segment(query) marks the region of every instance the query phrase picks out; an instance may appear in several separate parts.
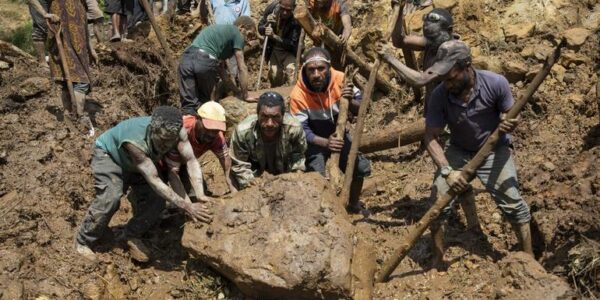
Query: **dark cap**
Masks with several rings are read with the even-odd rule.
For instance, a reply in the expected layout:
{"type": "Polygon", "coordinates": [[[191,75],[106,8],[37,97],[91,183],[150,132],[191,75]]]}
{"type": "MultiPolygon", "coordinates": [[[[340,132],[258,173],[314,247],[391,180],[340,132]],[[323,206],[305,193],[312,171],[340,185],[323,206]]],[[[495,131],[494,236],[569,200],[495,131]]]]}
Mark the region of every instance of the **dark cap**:
{"type": "Polygon", "coordinates": [[[436,62],[430,67],[425,71],[428,73],[434,73],[440,75],[446,75],[450,71],[457,61],[470,59],[471,56],[470,49],[464,42],[457,40],[451,40],[447,41],[440,45],[437,51],[436,62]]]}

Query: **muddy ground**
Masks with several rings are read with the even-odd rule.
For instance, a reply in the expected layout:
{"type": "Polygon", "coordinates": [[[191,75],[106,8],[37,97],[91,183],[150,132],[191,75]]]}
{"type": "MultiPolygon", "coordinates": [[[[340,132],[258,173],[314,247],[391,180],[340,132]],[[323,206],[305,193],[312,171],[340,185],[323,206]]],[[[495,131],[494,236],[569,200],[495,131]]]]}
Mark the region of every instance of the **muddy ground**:
{"type": "MultiPolygon", "coordinates": [[[[539,265],[518,255],[508,255],[516,246],[516,238],[487,193],[477,194],[478,213],[486,236],[473,236],[464,231],[464,218],[460,213],[450,221],[447,254],[452,263],[446,273],[427,269],[430,253],[427,232],[402,263],[389,283],[376,285],[375,299],[427,298],[536,298],[536,294],[520,293],[524,291],[548,291],[561,285],[543,279],[554,274],[570,284],[570,295],[577,297],[599,297],[598,277],[573,277],[573,250],[585,238],[600,240],[600,178],[598,174],[600,130],[596,85],[600,60],[598,29],[600,6],[595,0],[475,1],[439,0],[435,5],[450,7],[455,17],[455,29],[472,48],[478,66],[505,74],[509,79],[515,96],[522,92],[556,39],[565,29],[581,27],[588,38],[565,49],[563,57],[522,114],[523,121],[515,134],[515,154],[523,193],[533,212],[534,247],[539,265]]],[[[189,256],[179,245],[184,221],[181,215],[168,216],[143,238],[153,249],[153,260],[145,264],[134,263],[122,246],[108,236],[99,250],[100,264],[89,264],[73,253],[73,236],[93,196],[93,181],[89,167],[91,139],[69,129],[63,117],[57,88],[44,89],[48,83],[40,79],[26,89],[21,88],[30,77],[48,77],[31,59],[8,56],[2,59],[11,67],[0,72],[0,299],[47,297],[53,299],[170,299],[242,299],[242,295],[231,283],[189,256]],[[41,87],[40,93],[25,97],[34,87],[41,87]]],[[[93,91],[87,102],[99,133],[129,117],[147,114],[157,104],[178,104],[173,71],[161,56],[162,50],[152,37],[129,44],[97,45],[101,64],[93,68],[93,91]]],[[[388,257],[399,242],[400,234],[425,212],[434,168],[430,158],[414,145],[368,155],[372,162],[373,174],[366,182],[363,201],[374,214],[368,219],[354,219],[359,237],[373,244],[379,261],[388,257]]],[[[356,1],[352,10],[356,28],[350,43],[360,53],[372,58],[372,43],[386,26],[390,1],[356,1]]],[[[411,102],[410,94],[398,99],[378,94],[369,115],[366,132],[387,128],[391,123],[411,123],[422,115],[422,104],[411,102]]],[[[196,21],[186,17],[160,21],[176,57],[191,41],[186,35],[196,21]]],[[[221,172],[211,153],[201,159],[210,190],[218,196],[226,191],[221,172]]],[[[132,214],[128,201],[122,201],[122,206],[111,222],[112,229],[118,230],[132,214]]],[[[411,29],[419,31],[422,11],[410,18],[411,29]]],[[[259,53],[249,57],[251,74],[256,74],[259,53]]],[[[254,15],[258,16],[267,1],[252,1],[254,15]]]]}

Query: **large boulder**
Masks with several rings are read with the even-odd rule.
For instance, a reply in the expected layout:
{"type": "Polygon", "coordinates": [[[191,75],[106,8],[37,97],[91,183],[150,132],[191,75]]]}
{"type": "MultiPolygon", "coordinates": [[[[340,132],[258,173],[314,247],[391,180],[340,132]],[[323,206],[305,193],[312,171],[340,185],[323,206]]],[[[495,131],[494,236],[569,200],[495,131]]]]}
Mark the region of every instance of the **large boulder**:
{"type": "Polygon", "coordinates": [[[215,200],[213,222],[209,225],[198,223],[187,223],[184,229],[182,244],[190,253],[232,281],[246,295],[260,299],[369,299],[372,290],[375,261],[373,248],[358,240],[346,212],[324,178],[317,173],[292,173],[275,177],[267,175],[252,186],[232,196],[215,200]]]}

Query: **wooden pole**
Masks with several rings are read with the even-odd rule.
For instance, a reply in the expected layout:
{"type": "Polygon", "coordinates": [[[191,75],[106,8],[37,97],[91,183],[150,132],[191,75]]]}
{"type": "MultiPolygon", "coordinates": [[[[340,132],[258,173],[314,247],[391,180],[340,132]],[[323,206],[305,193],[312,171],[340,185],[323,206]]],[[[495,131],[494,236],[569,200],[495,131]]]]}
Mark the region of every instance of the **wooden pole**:
{"type": "Polygon", "coordinates": [[[302,52],[304,47],[305,33],[305,31],[302,27],[297,49],[296,58],[296,62],[294,73],[294,82],[292,82],[292,85],[296,83],[298,79],[298,75],[300,68],[302,52]]]}
{"type": "MultiPolygon", "coordinates": [[[[367,112],[371,102],[378,71],[381,64],[381,59],[379,54],[378,54],[371,71],[360,106],[356,125],[352,137],[353,140],[348,157],[345,173],[344,184],[341,192],[340,199],[345,208],[348,205],[350,197],[350,188],[352,183],[356,158],[357,158],[362,137],[362,133],[367,112]]],[[[399,5],[394,8],[392,15],[392,21],[384,38],[386,42],[391,36],[392,30],[395,26],[398,14],[400,13],[401,5],[399,5]]]]}
{"type": "MultiPolygon", "coordinates": [[[[316,21],[305,6],[298,5],[294,11],[294,16],[301,25],[306,33],[314,40],[320,40],[324,42],[327,47],[334,49],[345,47],[347,57],[351,63],[355,65],[359,68],[359,72],[368,77],[372,70],[371,66],[356,53],[347,45],[344,45],[336,34],[328,28],[324,26],[318,25],[316,21]],[[322,35],[318,33],[322,31],[322,35]]],[[[394,85],[377,73],[376,78],[377,88],[385,93],[389,93],[395,90],[394,85]]]]}
{"type": "Polygon", "coordinates": [[[394,148],[407,145],[414,143],[419,142],[423,139],[425,131],[425,119],[423,118],[407,126],[402,127],[398,126],[386,129],[371,133],[363,138],[361,141],[359,149],[361,153],[370,153],[394,148]]]}
{"type": "MultiPolygon", "coordinates": [[[[330,183],[334,188],[336,190],[338,190],[343,182],[343,178],[342,173],[339,167],[340,152],[333,152],[327,162],[326,168],[329,175],[330,183]]],[[[346,131],[346,125],[347,121],[349,104],[352,100],[341,96],[339,104],[339,110],[335,134],[338,138],[339,137],[343,138],[346,131]]],[[[345,73],[344,88],[347,84],[352,82],[355,75],[357,71],[351,71],[351,67],[347,65],[345,73]]]]}
{"type": "MultiPolygon", "coordinates": [[[[401,246],[395,251],[393,255],[384,262],[376,277],[376,283],[385,282],[414,245],[417,240],[429,226],[431,222],[439,216],[443,208],[447,206],[456,195],[451,189],[449,191],[437,199],[433,205],[411,230],[403,241],[401,246]]],[[[507,119],[516,118],[524,106],[535,92],[549,73],[552,67],[559,57],[561,48],[564,44],[563,40],[545,62],[544,66],[529,85],[527,89],[509,111],[506,116],[507,119]]],[[[461,175],[469,181],[473,179],[476,170],[493,150],[501,135],[497,128],[487,139],[485,143],[477,153],[461,171],[461,175]]]]}
{"type": "MultiPolygon", "coordinates": [[[[418,71],[419,69],[414,51],[410,50],[412,49],[403,48],[402,50],[406,66],[414,70],[418,71]]],[[[422,96],[422,89],[419,87],[413,87],[414,98],[416,102],[420,101],[420,100],[422,96]]],[[[405,35],[408,34],[408,28],[406,20],[403,17],[403,21],[402,23],[403,27],[402,29],[405,35]]]]}
{"type": "Polygon", "coordinates": [[[170,66],[175,70],[177,69],[177,65],[176,65],[171,51],[155,19],[150,6],[147,0],[139,0],[143,7],[149,19],[157,37],[162,47],[165,52],[166,59],[170,66]]]}

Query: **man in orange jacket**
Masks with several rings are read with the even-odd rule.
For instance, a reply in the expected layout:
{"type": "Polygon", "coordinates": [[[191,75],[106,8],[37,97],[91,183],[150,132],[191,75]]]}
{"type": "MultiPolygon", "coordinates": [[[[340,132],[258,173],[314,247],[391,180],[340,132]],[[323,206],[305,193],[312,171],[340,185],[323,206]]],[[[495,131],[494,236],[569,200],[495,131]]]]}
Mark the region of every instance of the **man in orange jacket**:
{"type": "MultiPolygon", "coordinates": [[[[306,155],[306,171],[317,171],[325,177],[325,170],[326,162],[332,152],[341,152],[339,168],[344,172],[351,144],[351,141],[348,131],[342,137],[334,136],[339,108],[338,104],[341,96],[351,99],[349,108],[352,113],[357,114],[361,98],[360,92],[351,83],[344,87],[344,73],[331,68],[331,57],[326,49],[316,47],[309,50],[304,56],[304,61],[300,73],[300,77],[290,95],[290,102],[291,112],[302,124],[308,144],[306,155]]],[[[370,175],[370,162],[359,154],[355,166],[354,177],[351,187],[348,211],[352,213],[367,213],[360,204],[359,198],[364,178],[370,175]]]]}

